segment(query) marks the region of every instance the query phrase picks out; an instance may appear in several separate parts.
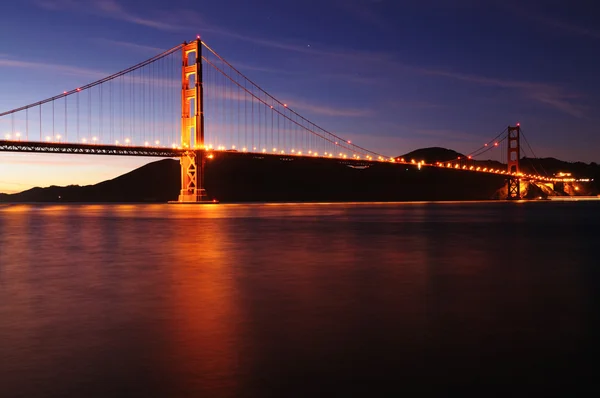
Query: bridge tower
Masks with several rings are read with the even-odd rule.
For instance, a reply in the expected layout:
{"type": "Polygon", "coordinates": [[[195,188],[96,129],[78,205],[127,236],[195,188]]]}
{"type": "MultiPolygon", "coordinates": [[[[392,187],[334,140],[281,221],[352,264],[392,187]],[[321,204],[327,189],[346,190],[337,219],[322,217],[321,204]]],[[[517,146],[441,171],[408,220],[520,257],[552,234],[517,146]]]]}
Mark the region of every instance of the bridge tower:
{"type": "Polygon", "coordinates": [[[520,190],[519,165],[520,153],[520,126],[518,122],[515,127],[508,126],[508,144],[507,155],[508,177],[508,193],[507,200],[517,200],[521,199],[520,190]]]}
{"type": "Polygon", "coordinates": [[[208,201],[204,185],[204,169],[205,163],[204,134],[203,90],[202,67],[202,44],[200,38],[189,43],[184,43],[182,50],[182,78],[181,101],[182,108],[181,121],[181,146],[186,152],[180,157],[181,173],[181,189],[178,201],[185,203],[196,203],[208,201]]]}

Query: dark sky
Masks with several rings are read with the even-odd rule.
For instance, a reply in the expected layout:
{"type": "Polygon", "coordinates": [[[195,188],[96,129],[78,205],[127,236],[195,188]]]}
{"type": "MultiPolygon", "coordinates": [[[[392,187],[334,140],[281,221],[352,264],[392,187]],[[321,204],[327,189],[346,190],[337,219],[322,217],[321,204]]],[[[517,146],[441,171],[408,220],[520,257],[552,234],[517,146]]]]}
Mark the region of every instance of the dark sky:
{"type": "Polygon", "coordinates": [[[600,7],[593,1],[516,1],[424,0],[418,1],[364,0],[276,1],[264,0],[174,1],[79,0],[22,0],[1,2],[0,16],[0,110],[9,109],[68,90],[125,68],[197,35],[256,82],[313,121],[368,148],[389,155],[398,155],[424,146],[442,146],[468,153],[496,135],[508,125],[519,122],[538,156],[554,156],[566,160],[600,161],[599,109],[600,7]]]}

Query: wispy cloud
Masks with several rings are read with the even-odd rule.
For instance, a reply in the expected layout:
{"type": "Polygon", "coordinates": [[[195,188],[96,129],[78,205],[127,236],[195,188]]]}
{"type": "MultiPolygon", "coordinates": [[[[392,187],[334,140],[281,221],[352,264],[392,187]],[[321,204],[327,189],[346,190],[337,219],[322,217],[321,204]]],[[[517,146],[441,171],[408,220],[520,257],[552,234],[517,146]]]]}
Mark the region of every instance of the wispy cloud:
{"type": "Polygon", "coordinates": [[[163,52],[167,49],[151,46],[143,45],[135,43],[123,41],[114,40],[102,38],[97,38],[92,41],[109,46],[125,48],[125,49],[132,50],[142,53],[151,54],[158,54],[163,52]]]}
{"type": "MultiPolygon", "coordinates": [[[[552,32],[560,32],[572,35],[600,40],[600,30],[579,24],[573,21],[566,21],[566,17],[560,18],[548,14],[548,7],[540,2],[536,7],[534,4],[528,4],[521,1],[505,1],[499,3],[502,7],[518,17],[528,20],[536,22],[552,29],[552,32]]],[[[591,8],[597,6],[591,1],[588,6],[584,3],[563,5],[563,7],[571,9],[579,6],[581,15],[586,13],[585,7],[589,6],[591,11],[595,9],[591,8]]]]}
{"type": "Polygon", "coordinates": [[[329,79],[340,80],[347,82],[359,84],[369,86],[381,86],[386,84],[390,80],[382,76],[375,76],[365,75],[358,73],[337,73],[333,74],[322,74],[317,77],[325,79],[329,79]]]}
{"type": "MultiPolygon", "coordinates": [[[[83,78],[90,82],[102,79],[110,75],[114,72],[109,72],[86,68],[76,67],[69,65],[45,63],[44,68],[47,73],[53,73],[67,76],[83,78]]],[[[4,67],[9,68],[26,69],[39,70],[39,63],[31,61],[9,58],[4,58],[0,57],[0,68],[4,67]]],[[[153,85],[156,87],[162,87],[173,88],[180,87],[180,76],[170,78],[153,78],[153,85]]],[[[122,83],[129,83],[142,85],[145,84],[143,80],[135,78],[131,73],[122,77],[122,83]]]]}
{"type": "MultiPolygon", "coordinates": [[[[108,73],[101,71],[85,68],[76,67],[68,65],[45,63],[43,68],[47,71],[53,72],[65,75],[83,77],[91,79],[100,79],[109,75],[108,73]]],[[[40,66],[39,62],[26,61],[17,59],[5,58],[0,57],[0,67],[9,67],[23,69],[32,69],[39,70],[40,66]]]]}
{"type": "Polygon", "coordinates": [[[567,114],[580,118],[584,116],[587,109],[585,105],[575,102],[575,100],[580,99],[581,95],[571,91],[557,84],[506,79],[494,78],[483,76],[453,72],[444,70],[443,69],[416,69],[424,74],[439,76],[486,86],[504,88],[516,90],[520,92],[522,96],[543,104],[567,114]]]}
{"type": "Polygon", "coordinates": [[[304,111],[319,115],[335,117],[369,117],[374,115],[375,113],[372,109],[364,108],[348,108],[338,107],[299,100],[289,100],[290,108],[304,111]]]}
{"type": "Polygon", "coordinates": [[[42,8],[55,11],[66,10],[85,13],[123,21],[151,28],[167,31],[181,31],[185,30],[185,24],[178,23],[174,14],[169,14],[163,13],[159,16],[146,16],[127,10],[122,4],[115,0],[97,0],[88,2],[69,0],[34,0],[34,4],[42,8]]]}
{"type": "Polygon", "coordinates": [[[128,11],[120,4],[115,0],[97,0],[94,3],[96,10],[108,16],[128,22],[152,28],[163,30],[174,30],[172,31],[182,30],[181,26],[168,21],[163,21],[149,17],[144,17],[128,11]]]}
{"type": "Polygon", "coordinates": [[[570,23],[559,19],[541,15],[535,14],[532,18],[553,28],[557,28],[567,33],[579,36],[592,38],[595,39],[600,40],[600,30],[596,30],[591,28],[570,23]]]}
{"type": "Polygon", "coordinates": [[[249,71],[264,72],[273,75],[273,74],[288,75],[288,76],[292,75],[296,76],[307,75],[307,73],[289,69],[277,68],[270,67],[266,66],[253,65],[242,62],[236,61],[231,61],[232,65],[243,73],[249,71]]]}
{"type": "Polygon", "coordinates": [[[433,137],[437,139],[442,138],[443,140],[447,140],[457,142],[461,142],[478,143],[481,139],[482,136],[492,136],[492,133],[479,135],[468,133],[461,131],[450,129],[427,129],[418,128],[414,129],[411,129],[411,132],[418,135],[430,137],[433,137]]]}
{"type": "Polygon", "coordinates": [[[387,32],[392,32],[394,29],[394,25],[382,14],[380,9],[384,2],[380,0],[336,0],[335,4],[340,8],[357,20],[371,25],[376,27],[382,31],[387,32]]]}
{"type": "MultiPolygon", "coordinates": [[[[299,113],[306,112],[319,115],[338,117],[367,117],[372,116],[376,113],[373,109],[365,108],[355,108],[337,107],[332,105],[312,102],[302,99],[294,98],[290,96],[284,95],[278,99],[285,98],[285,102],[290,110],[298,111],[299,113]]],[[[258,100],[249,93],[244,92],[243,90],[227,90],[225,86],[212,86],[206,95],[208,101],[219,99],[224,99],[232,101],[246,102],[258,104],[258,100]]],[[[276,110],[282,108],[275,104],[271,99],[267,99],[267,104],[273,103],[276,110]]],[[[254,94],[264,99],[264,94],[254,94]]],[[[260,106],[267,106],[262,103],[260,106]]]]}
{"type": "Polygon", "coordinates": [[[444,105],[428,101],[420,100],[393,100],[388,102],[388,108],[396,110],[403,110],[410,109],[408,110],[421,109],[433,109],[442,108],[446,106],[444,105]]]}

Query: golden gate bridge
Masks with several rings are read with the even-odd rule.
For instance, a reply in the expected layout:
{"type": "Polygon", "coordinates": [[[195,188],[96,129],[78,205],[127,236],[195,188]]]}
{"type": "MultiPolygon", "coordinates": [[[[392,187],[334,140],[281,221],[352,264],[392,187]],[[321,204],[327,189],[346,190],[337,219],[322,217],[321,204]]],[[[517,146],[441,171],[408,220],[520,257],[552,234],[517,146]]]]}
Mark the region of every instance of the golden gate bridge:
{"type": "Polygon", "coordinates": [[[198,37],[189,43],[185,42],[143,62],[89,84],[66,91],[50,98],[0,113],[0,127],[5,133],[0,138],[0,151],[17,152],[165,157],[179,157],[181,166],[181,190],[178,201],[182,203],[194,203],[208,201],[204,186],[204,165],[220,151],[256,154],[280,157],[316,157],[352,163],[390,162],[419,167],[443,167],[467,172],[506,174],[509,199],[520,199],[520,181],[524,179],[545,182],[570,181],[570,179],[550,177],[541,173],[525,174],[519,170],[522,131],[520,125],[510,126],[481,147],[464,157],[442,162],[427,163],[420,160],[389,157],[355,144],[308,120],[285,103],[278,100],[239,71],[198,37]],[[495,148],[507,161],[503,167],[478,167],[474,161],[495,148]]]}

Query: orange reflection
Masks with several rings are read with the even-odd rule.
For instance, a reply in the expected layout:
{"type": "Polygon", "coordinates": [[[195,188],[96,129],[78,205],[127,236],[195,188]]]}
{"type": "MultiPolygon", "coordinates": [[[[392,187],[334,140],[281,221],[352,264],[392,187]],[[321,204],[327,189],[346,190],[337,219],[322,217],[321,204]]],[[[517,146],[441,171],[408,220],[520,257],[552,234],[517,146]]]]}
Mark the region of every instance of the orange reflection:
{"type": "MultiPolygon", "coordinates": [[[[220,390],[228,396],[235,396],[237,388],[236,378],[231,375],[236,373],[238,367],[241,315],[237,303],[238,295],[233,282],[233,269],[239,262],[224,243],[223,235],[228,233],[223,227],[223,222],[212,222],[208,219],[197,219],[189,225],[190,229],[179,229],[176,236],[168,241],[168,250],[172,253],[170,305],[173,313],[171,317],[173,323],[168,326],[170,336],[168,340],[172,345],[169,349],[174,362],[165,365],[177,368],[166,373],[176,376],[181,374],[181,380],[173,380],[177,384],[194,384],[181,387],[188,391],[211,391],[220,390]]],[[[201,206],[200,212],[210,218],[217,209],[212,206],[201,206]]]]}

